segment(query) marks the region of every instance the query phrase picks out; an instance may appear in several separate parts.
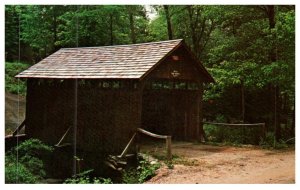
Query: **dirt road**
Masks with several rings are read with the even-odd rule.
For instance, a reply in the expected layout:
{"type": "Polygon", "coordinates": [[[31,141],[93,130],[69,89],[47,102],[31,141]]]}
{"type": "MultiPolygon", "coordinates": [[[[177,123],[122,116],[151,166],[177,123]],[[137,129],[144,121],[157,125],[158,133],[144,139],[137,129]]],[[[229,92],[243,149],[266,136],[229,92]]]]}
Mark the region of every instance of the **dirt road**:
{"type": "MultiPolygon", "coordinates": [[[[291,184],[295,183],[295,153],[294,149],[284,150],[266,150],[255,147],[231,147],[227,146],[223,147],[207,145],[203,145],[188,143],[177,143],[173,145],[173,154],[178,155],[183,161],[178,162],[175,164],[173,169],[168,169],[168,166],[164,166],[157,171],[157,175],[146,183],[163,184],[243,184],[291,184]]],[[[165,147],[155,147],[156,152],[163,151],[165,147]]],[[[152,150],[148,146],[147,149],[152,150]]]]}

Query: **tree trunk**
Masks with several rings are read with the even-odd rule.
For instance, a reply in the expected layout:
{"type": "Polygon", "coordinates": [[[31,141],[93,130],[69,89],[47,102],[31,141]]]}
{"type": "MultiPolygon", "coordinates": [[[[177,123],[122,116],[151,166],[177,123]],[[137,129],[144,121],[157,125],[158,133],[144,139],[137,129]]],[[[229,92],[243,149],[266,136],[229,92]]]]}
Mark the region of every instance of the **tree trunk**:
{"type": "MultiPolygon", "coordinates": [[[[275,98],[274,105],[274,120],[275,136],[277,141],[279,140],[281,136],[280,119],[280,93],[279,86],[275,84],[274,89],[275,93],[274,94],[274,100],[275,98]]],[[[269,28],[270,30],[274,29],[276,24],[275,15],[275,6],[273,5],[268,5],[267,8],[267,12],[269,23],[269,28]]],[[[272,46],[270,52],[270,59],[271,63],[277,61],[276,48],[276,46],[272,46]]]]}
{"type": "Polygon", "coordinates": [[[280,103],[279,88],[276,84],[274,88],[275,92],[275,96],[274,109],[274,113],[275,117],[274,115],[275,131],[275,136],[277,141],[281,138],[281,134],[280,117],[280,103]]]}
{"type": "Polygon", "coordinates": [[[245,121],[245,99],[244,84],[242,79],[241,82],[241,117],[243,124],[245,121]]]}
{"type": "Polygon", "coordinates": [[[168,34],[169,40],[172,40],[173,38],[173,34],[171,22],[171,17],[169,11],[169,5],[163,5],[165,12],[167,24],[168,34]]]}
{"type": "Polygon", "coordinates": [[[198,52],[197,51],[196,44],[196,39],[195,28],[193,24],[193,14],[192,5],[188,5],[187,8],[189,17],[189,21],[191,33],[193,48],[194,53],[198,52]]]}
{"type": "Polygon", "coordinates": [[[54,8],[53,15],[53,30],[52,28],[53,32],[53,46],[55,51],[59,49],[58,48],[56,44],[57,38],[57,14],[55,9],[54,8]]]}
{"type": "Polygon", "coordinates": [[[293,138],[295,135],[295,106],[293,109],[292,122],[292,126],[291,127],[292,129],[291,132],[292,130],[291,135],[293,138]]]}
{"type": "Polygon", "coordinates": [[[136,42],[136,37],[134,25],[134,16],[132,11],[129,7],[128,9],[129,17],[130,24],[131,36],[131,40],[134,45],[136,42]]]}
{"type": "MultiPolygon", "coordinates": [[[[276,84],[273,86],[274,90],[274,128],[275,136],[277,141],[279,140],[281,136],[280,121],[280,108],[281,110],[280,103],[280,90],[278,85],[276,84]]],[[[268,18],[269,22],[269,27],[270,31],[275,28],[276,24],[275,15],[276,14],[275,9],[275,5],[266,5],[268,6],[263,6],[263,8],[268,18]]],[[[277,61],[276,49],[276,45],[274,46],[272,46],[269,53],[270,61],[272,63],[277,61]]]]}
{"type": "Polygon", "coordinates": [[[269,5],[267,6],[268,12],[267,10],[268,14],[269,24],[270,29],[276,28],[275,27],[276,23],[275,18],[275,6],[273,5],[269,5]]]}
{"type": "MultiPolygon", "coordinates": [[[[275,9],[274,5],[268,5],[267,8],[267,12],[269,23],[269,28],[270,30],[274,29],[276,24],[275,17],[275,9]]],[[[276,54],[276,48],[273,46],[271,49],[270,56],[271,62],[275,62],[277,61],[276,54]]]]}

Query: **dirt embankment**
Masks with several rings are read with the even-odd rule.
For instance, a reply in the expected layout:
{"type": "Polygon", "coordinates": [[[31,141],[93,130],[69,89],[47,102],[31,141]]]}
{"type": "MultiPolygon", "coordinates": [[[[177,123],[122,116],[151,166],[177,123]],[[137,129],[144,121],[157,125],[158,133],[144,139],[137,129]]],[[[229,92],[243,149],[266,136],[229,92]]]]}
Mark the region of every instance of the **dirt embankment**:
{"type": "Polygon", "coordinates": [[[22,96],[20,96],[6,92],[5,93],[5,135],[11,134],[23,121],[25,117],[25,109],[26,105],[25,98],[22,96]]]}
{"type": "MultiPolygon", "coordinates": [[[[295,149],[283,150],[268,150],[252,147],[245,147],[241,148],[237,147],[222,147],[206,145],[197,145],[190,143],[173,144],[173,154],[177,155],[186,159],[185,164],[175,164],[173,169],[169,169],[165,166],[159,169],[156,176],[146,183],[175,184],[271,184],[288,184],[295,183],[295,149]]],[[[156,151],[163,151],[163,147],[161,148],[156,148],[156,151]]]]}

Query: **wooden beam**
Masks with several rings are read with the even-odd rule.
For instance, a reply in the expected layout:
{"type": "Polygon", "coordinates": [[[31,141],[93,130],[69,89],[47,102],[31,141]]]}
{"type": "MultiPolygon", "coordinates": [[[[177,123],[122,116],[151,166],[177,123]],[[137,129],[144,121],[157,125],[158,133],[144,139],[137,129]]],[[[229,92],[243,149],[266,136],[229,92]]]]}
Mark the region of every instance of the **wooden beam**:
{"type": "Polygon", "coordinates": [[[121,154],[122,155],[117,156],[121,158],[124,157],[124,156],[127,152],[134,139],[136,135],[136,133],[134,133],[134,134],[130,140],[121,154]]]}
{"type": "Polygon", "coordinates": [[[12,136],[16,136],[19,132],[21,130],[22,130],[25,125],[26,119],[21,123],[21,125],[16,128],[12,135],[12,136]]]}
{"type": "Polygon", "coordinates": [[[140,128],[137,128],[137,131],[146,135],[156,138],[162,139],[166,139],[166,145],[167,155],[167,159],[170,160],[172,159],[171,141],[171,136],[161,135],[159,135],[152,133],[140,128]]]}
{"type": "Polygon", "coordinates": [[[55,146],[58,146],[56,147],[60,146],[61,143],[64,139],[67,134],[71,128],[73,126],[70,126],[66,131],[60,140],[55,146]]]}

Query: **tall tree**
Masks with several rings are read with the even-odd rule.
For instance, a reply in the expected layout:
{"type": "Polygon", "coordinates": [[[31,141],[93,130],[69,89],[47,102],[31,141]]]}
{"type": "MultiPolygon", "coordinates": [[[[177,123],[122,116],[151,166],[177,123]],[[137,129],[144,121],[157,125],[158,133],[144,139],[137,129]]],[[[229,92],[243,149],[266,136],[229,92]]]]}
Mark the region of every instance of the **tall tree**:
{"type": "Polygon", "coordinates": [[[8,61],[18,60],[18,54],[19,36],[19,19],[20,9],[18,6],[12,5],[6,5],[5,8],[5,59],[8,61]]]}
{"type": "Polygon", "coordinates": [[[163,5],[163,6],[165,13],[167,25],[168,35],[169,40],[172,40],[173,38],[173,34],[171,20],[171,16],[169,10],[169,5],[163,5]]]}

